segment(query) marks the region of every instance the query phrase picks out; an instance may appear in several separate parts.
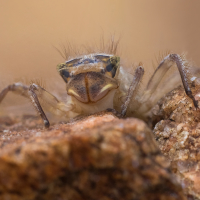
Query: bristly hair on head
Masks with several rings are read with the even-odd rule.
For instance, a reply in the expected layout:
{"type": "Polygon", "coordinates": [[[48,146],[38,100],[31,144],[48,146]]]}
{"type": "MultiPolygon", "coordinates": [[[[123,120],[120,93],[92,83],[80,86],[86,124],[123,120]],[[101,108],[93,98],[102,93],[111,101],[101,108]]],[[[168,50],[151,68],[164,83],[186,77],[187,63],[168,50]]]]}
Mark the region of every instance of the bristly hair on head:
{"type": "Polygon", "coordinates": [[[98,53],[104,53],[114,55],[119,55],[119,46],[120,38],[116,39],[115,40],[115,36],[111,36],[107,42],[104,37],[103,35],[100,39],[99,43],[95,43],[87,45],[81,45],[78,47],[70,42],[68,41],[66,45],[62,44],[61,46],[60,44],[60,48],[54,47],[65,60],[68,60],[77,57],[87,54],[98,53]]]}

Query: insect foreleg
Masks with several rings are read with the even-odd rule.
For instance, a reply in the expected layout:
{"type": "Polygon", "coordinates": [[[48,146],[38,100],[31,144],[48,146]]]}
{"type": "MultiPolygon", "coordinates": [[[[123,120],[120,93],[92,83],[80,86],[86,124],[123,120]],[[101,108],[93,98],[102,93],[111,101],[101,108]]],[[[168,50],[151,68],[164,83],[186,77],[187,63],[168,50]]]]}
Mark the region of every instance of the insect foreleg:
{"type": "Polygon", "coordinates": [[[57,115],[62,116],[67,116],[69,112],[73,110],[73,104],[68,103],[67,105],[63,102],[60,101],[54,96],[48,92],[43,88],[35,84],[33,84],[30,86],[23,85],[22,83],[17,83],[7,86],[5,89],[4,88],[0,94],[0,102],[1,102],[9,91],[11,91],[15,93],[23,96],[30,99],[36,109],[43,120],[44,124],[46,128],[50,125],[48,120],[44,112],[42,107],[44,107],[51,112],[57,115]]]}
{"type": "Polygon", "coordinates": [[[29,97],[28,92],[29,87],[20,83],[16,83],[11,85],[10,85],[3,89],[1,93],[0,94],[0,102],[2,101],[9,91],[12,91],[23,96],[28,97],[29,97]]]}
{"type": "Polygon", "coordinates": [[[43,107],[47,109],[49,111],[59,116],[63,116],[67,117],[67,116],[71,110],[72,111],[74,107],[73,104],[68,103],[67,105],[63,102],[60,101],[54,96],[43,88],[35,84],[32,84],[29,88],[29,95],[34,106],[43,120],[44,122],[45,127],[48,128],[49,125],[48,120],[42,108],[43,107]]]}
{"type": "Polygon", "coordinates": [[[135,71],[134,77],[132,82],[127,93],[127,94],[124,104],[122,105],[121,116],[121,117],[125,117],[127,110],[128,107],[132,98],[135,96],[139,87],[139,84],[144,74],[144,70],[142,66],[139,66],[135,71]]]}
{"type": "Polygon", "coordinates": [[[36,89],[37,91],[37,87],[33,84],[29,87],[29,94],[34,107],[35,107],[38,112],[44,123],[45,128],[48,128],[50,125],[49,121],[46,116],[41,106],[37,96],[35,92],[36,89]]]}

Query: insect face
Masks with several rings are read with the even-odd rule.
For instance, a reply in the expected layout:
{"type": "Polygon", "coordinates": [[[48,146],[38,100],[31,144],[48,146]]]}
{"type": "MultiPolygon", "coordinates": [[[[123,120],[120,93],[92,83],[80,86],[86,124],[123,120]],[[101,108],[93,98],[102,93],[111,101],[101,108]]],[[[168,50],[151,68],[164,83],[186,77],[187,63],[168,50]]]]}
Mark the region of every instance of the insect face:
{"type": "Polygon", "coordinates": [[[92,54],[67,61],[66,63],[60,64],[56,67],[61,76],[67,84],[67,93],[75,98],[79,101],[86,104],[91,103],[95,103],[103,98],[112,90],[118,88],[118,82],[116,79],[118,73],[119,67],[119,57],[111,55],[103,54],[92,54]]]}

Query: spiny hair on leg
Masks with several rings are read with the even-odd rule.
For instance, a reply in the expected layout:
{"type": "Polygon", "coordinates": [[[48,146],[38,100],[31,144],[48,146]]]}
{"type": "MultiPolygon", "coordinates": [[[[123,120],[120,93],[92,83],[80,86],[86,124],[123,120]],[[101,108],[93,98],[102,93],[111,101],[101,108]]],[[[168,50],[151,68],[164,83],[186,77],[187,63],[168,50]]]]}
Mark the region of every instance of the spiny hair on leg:
{"type": "Polygon", "coordinates": [[[154,60],[152,60],[152,65],[154,70],[156,70],[156,69],[162,60],[168,55],[172,53],[172,51],[168,50],[164,51],[159,51],[159,54],[158,55],[154,55],[155,59],[154,57],[154,60]]]}
{"type": "Polygon", "coordinates": [[[43,88],[46,89],[46,81],[42,78],[38,78],[30,79],[25,77],[21,78],[23,77],[19,78],[16,78],[14,81],[14,83],[21,83],[28,86],[34,84],[38,85],[43,88]]]}

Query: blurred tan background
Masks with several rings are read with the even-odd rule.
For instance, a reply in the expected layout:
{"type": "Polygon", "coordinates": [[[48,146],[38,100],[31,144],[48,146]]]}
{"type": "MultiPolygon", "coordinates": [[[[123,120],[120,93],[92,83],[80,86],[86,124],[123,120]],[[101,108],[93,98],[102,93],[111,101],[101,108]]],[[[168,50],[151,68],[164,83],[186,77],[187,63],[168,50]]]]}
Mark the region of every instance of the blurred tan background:
{"type": "Polygon", "coordinates": [[[160,53],[164,53],[169,50],[175,53],[187,52],[187,58],[193,61],[198,66],[200,66],[200,58],[199,54],[200,46],[200,41],[199,37],[200,33],[200,1],[194,0],[187,1],[179,0],[112,0],[103,0],[99,1],[95,0],[41,0],[31,1],[23,0],[15,1],[9,0],[5,1],[1,0],[0,3],[0,78],[2,83],[8,80],[13,80],[21,77],[25,77],[29,79],[40,78],[51,81],[51,76],[59,77],[56,71],[56,65],[64,60],[58,53],[53,46],[57,47],[69,41],[78,45],[87,44],[91,42],[98,42],[103,33],[105,38],[109,38],[113,34],[121,38],[121,43],[122,59],[128,62],[138,62],[142,61],[147,74],[153,73],[152,62],[160,53]]]}

